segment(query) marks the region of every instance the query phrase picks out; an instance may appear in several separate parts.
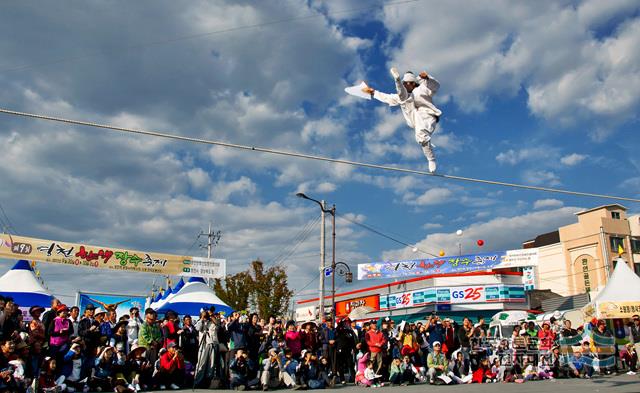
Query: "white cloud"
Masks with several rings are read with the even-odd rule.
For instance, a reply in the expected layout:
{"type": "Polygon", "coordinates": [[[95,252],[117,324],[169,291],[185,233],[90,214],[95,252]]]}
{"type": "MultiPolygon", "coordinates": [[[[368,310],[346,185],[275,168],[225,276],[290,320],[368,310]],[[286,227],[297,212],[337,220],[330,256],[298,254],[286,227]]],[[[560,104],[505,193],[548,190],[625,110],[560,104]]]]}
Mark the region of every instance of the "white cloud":
{"type": "Polygon", "coordinates": [[[317,192],[325,193],[329,193],[334,192],[337,188],[337,187],[334,183],[328,182],[321,182],[323,183],[319,183],[316,189],[317,192]]]}
{"type": "Polygon", "coordinates": [[[253,196],[256,194],[257,188],[256,184],[248,177],[242,176],[240,179],[229,182],[219,182],[211,189],[211,197],[216,201],[223,202],[227,202],[232,195],[253,196]]]}
{"type": "Polygon", "coordinates": [[[453,194],[449,189],[445,188],[440,188],[436,187],[428,190],[414,199],[406,200],[404,201],[411,205],[425,206],[432,205],[436,205],[451,202],[451,197],[453,194]]]}
{"type": "Polygon", "coordinates": [[[539,186],[556,186],[562,184],[558,175],[551,171],[531,169],[525,170],[522,174],[523,181],[527,184],[539,186]]]}
{"type": "Polygon", "coordinates": [[[441,228],[444,225],[437,223],[424,223],[426,224],[422,225],[422,228],[429,231],[429,230],[441,228]]]}
{"type": "Polygon", "coordinates": [[[539,162],[548,160],[550,155],[555,155],[557,149],[545,146],[539,146],[541,147],[523,148],[518,150],[510,149],[505,152],[499,153],[496,157],[496,159],[499,163],[513,165],[526,161],[537,161],[539,162]]]}
{"type": "Polygon", "coordinates": [[[533,208],[536,210],[548,209],[551,208],[556,209],[561,207],[565,204],[561,201],[556,199],[539,199],[541,200],[536,200],[533,205],[533,208]]]}
{"type": "Polygon", "coordinates": [[[593,1],[584,2],[576,6],[572,3],[553,2],[541,7],[536,3],[515,3],[504,0],[471,2],[453,1],[432,3],[425,9],[422,4],[385,8],[382,19],[386,27],[399,38],[400,45],[387,47],[391,58],[389,64],[399,65],[404,69],[428,69],[441,83],[439,102],[447,101],[451,95],[465,111],[483,111],[490,97],[516,95],[522,88],[528,93],[528,104],[532,113],[555,124],[569,124],[579,119],[607,119],[618,123],[632,118],[640,101],[640,70],[637,66],[640,58],[640,19],[635,16],[640,6],[636,1],[601,2],[593,1]],[[596,37],[594,31],[610,23],[617,23],[609,37],[596,37]],[[426,13],[430,22],[424,22],[426,13]]]}
{"type": "MultiPolygon", "coordinates": [[[[477,222],[465,228],[460,228],[464,231],[461,239],[454,233],[438,233],[430,234],[416,244],[419,248],[437,254],[438,250],[443,249],[448,254],[457,254],[459,240],[462,244],[462,253],[469,253],[496,250],[503,250],[521,248],[522,242],[539,234],[554,230],[559,227],[576,221],[574,213],[583,209],[575,207],[563,207],[559,208],[528,213],[512,217],[498,217],[485,222],[477,222]],[[481,250],[476,243],[478,239],[484,240],[485,244],[481,250]]],[[[412,259],[416,256],[409,250],[404,248],[385,251],[382,255],[384,260],[412,259]]]]}
{"type": "Polygon", "coordinates": [[[587,158],[589,156],[585,155],[576,153],[572,153],[561,158],[561,163],[568,166],[574,166],[578,164],[587,158]]]}

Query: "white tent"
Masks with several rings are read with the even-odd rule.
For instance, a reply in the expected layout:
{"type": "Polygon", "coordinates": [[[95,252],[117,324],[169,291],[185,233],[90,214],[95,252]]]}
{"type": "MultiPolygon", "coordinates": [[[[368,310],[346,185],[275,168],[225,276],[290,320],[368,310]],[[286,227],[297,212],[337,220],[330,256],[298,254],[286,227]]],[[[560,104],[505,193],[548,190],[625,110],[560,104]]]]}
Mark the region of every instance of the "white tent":
{"type": "Polygon", "coordinates": [[[151,305],[150,307],[157,311],[160,307],[161,307],[167,302],[170,297],[173,297],[173,291],[171,287],[168,287],[167,289],[162,296],[160,300],[152,304],[151,305]]]}
{"type": "Polygon", "coordinates": [[[222,312],[229,315],[233,310],[219,298],[215,294],[211,288],[205,283],[203,279],[194,277],[189,280],[190,281],[170,299],[156,310],[160,313],[164,313],[170,310],[174,311],[180,315],[199,315],[201,309],[214,306],[217,312],[222,312]]]}
{"type": "Polygon", "coordinates": [[[37,279],[29,262],[25,260],[20,260],[14,265],[12,269],[5,273],[0,279],[0,295],[13,298],[17,305],[27,308],[33,306],[49,307],[52,299],[51,293],[43,287],[43,286],[37,279]]]}
{"type": "Polygon", "coordinates": [[[636,314],[640,314],[640,277],[633,272],[626,262],[622,258],[618,258],[616,266],[605,287],[592,302],[587,305],[583,308],[583,313],[586,321],[594,317],[600,319],[629,318],[636,314]]]}

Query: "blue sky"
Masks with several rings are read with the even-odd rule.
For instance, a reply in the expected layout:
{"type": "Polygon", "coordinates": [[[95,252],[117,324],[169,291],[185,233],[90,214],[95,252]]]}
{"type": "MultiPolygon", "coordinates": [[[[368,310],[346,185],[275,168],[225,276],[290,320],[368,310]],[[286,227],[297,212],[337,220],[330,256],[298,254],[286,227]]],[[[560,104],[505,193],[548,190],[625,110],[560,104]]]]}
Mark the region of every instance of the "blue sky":
{"type": "MultiPolygon", "coordinates": [[[[366,162],[426,170],[426,161],[397,109],[344,95],[343,88],[363,80],[385,92],[394,88],[387,68],[428,72],[442,83],[435,101],[444,113],[435,138],[440,173],[626,196],[640,197],[638,110],[640,106],[640,4],[636,1],[551,1],[529,2],[491,1],[421,1],[384,4],[379,1],[290,1],[276,2],[222,1],[144,1],[132,3],[70,2],[66,7],[33,1],[4,5],[0,22],[0,107],[366,162]]],[[[294,197],[297,191],[337,204],[338,213],[431,252],[457,253],[456,229],[463,229],[463,251],[477,251],[476,239],[485,239],[484,251],[517,248],[524,240],[574,221],[574,212],[611,201],[479,185],[146,138],[4,116],[0,116],[0,202],[15,226],[10,230],[28,236],[174,253],[202,254],[193,239],[211,220],[224,234],[215,254],[228,260],[231,273],[245,268],[252,259],[276,260],[287,268],[291,286],[305,296],[315,293],[313,275],[319,260],[317,223],[293,252],[302,229],[319,214],[316,206],[294,197]]],[[[148,291],[155,277],[93,272],[42,265],[42,275],[53,292],[70,301],[76,290],[137,293],[148,291]]],[[[384,259],[421,257],[408,249],[338,218],[338,259],[353,264],[384,259]]],[[[640,211],[635,204],[626,204],[632,213],[640,211]]]]}

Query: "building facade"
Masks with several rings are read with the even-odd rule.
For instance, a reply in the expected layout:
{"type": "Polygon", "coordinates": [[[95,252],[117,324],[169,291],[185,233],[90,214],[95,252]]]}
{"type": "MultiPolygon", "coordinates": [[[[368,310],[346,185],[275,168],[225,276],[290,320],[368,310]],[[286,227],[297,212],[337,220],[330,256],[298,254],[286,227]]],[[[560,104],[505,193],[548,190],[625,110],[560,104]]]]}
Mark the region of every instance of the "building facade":
{"type": "MultiPolygon", "coordinates": [[[[460,322],[465,317],[476,318],[481,317],[489,318],[498,312],[506,310],[528,310],[528,304],[522,279],[522,273],[506,271],[486,271],[461,274],[448,274],[420,277],[407,280],[388,283],[337,294],[335,298],[337,318],[345,317],[359,307],[368,307],[372,310],[360,319],[376,319],[388,317],[398,320],[416,321],[427,318],[432,312],[436,312],[441,318],[448,317],[460,322]]],[[[316,320],[318,298],[297,301],[296,320],[316,320]]],[[[327,296],[324,301],[328,306],[326,311],[330,311],[331,297],[327,296]]]]}
{"type": "Polygon", "coordinates": [[[539,247],[539,263],[535,270],[536,288],[550,290],[564,296],[597,292],[605,286],[617,260],[619,250],[623,250],[621,257],[628,262],[631,269],[640,275],[640,215],[627,218],[625,206],[614,204],[597,207],[576,213],[577,222],[560,228],[556,231],[541,235],[523,243],[523,248],[539,247]]]}

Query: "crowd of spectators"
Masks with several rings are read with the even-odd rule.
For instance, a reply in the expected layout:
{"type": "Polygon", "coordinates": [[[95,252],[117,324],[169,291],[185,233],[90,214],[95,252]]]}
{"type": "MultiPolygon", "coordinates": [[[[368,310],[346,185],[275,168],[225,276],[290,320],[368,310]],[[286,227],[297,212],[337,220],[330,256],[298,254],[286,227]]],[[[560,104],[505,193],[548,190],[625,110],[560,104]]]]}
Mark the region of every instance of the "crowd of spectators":
{"type": "Polygon", "coordinates": [[[386,385],[516,382],[520,383],[531,380],[574,377],[591,378],[596,372],[636,371],[640,341],[640,319],[636,315],[627,329],[630,343],[618,349],[605,322],[595,320],[574,330],[570,321],[524,322],[513,330],[511,337],[492,337],[483,319],[473,322],[468,317],[459,325],[450,319],[431,314],[423,322],[409,323],[385,319],[361,323],[344,318],[335,323],[331,321],[298,323],[271,316],[264,319],[256,314],[233,313],[225,316],[212,309],[204,310],[194,319],[168,311],[160,320],[155,310],[131,308],[126,315],[117,315],[115,307],[100,308],[90,304],[80,313],[79,307],[68,307],[54,298],[48,311],[38,305],[29,309],[30,322],[24,322],[22,313],[12,299],[0,297],[0,392],[108,391],[131,392],[198,387],[266,390],[284,388],[298,390],[328,388],[348,384],[374,388],[386,385]]]}

